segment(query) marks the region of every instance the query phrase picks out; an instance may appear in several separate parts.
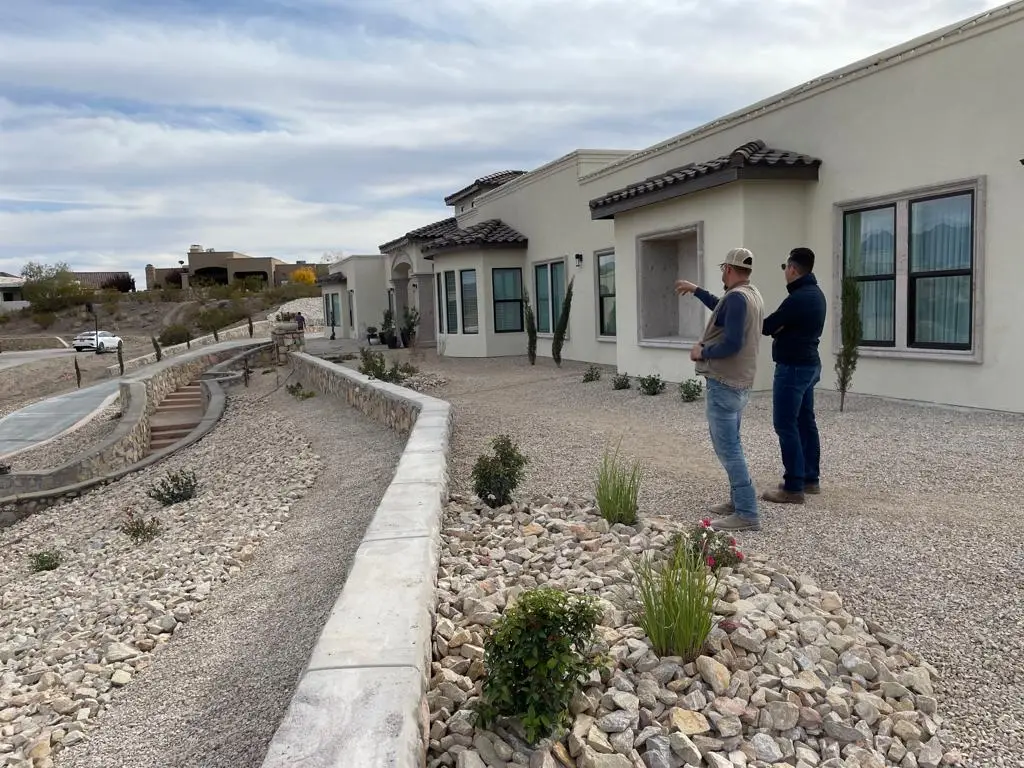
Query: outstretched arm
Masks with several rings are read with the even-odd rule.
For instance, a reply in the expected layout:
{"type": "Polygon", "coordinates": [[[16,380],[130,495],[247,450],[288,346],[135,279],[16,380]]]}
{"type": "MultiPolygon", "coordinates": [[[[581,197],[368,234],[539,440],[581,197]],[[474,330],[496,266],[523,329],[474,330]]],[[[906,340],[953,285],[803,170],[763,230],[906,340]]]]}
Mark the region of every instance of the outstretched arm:
{"type": "Polygon", "coordinates": [[[714,310],[721,298],[702,288],[697,288],[694,292],[695,297],[699,299],[709,310],[714,310]]]}

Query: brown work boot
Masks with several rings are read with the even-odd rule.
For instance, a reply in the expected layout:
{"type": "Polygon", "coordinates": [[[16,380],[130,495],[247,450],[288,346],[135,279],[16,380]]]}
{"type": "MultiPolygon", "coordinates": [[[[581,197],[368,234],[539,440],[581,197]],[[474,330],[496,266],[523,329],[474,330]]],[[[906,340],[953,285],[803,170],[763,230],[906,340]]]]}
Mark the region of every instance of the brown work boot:
{"type": "Polygon", "coordinates": [[[805,495],[803,492],[797,493],[789,492],[782,489],[773,489],[765,491],[762,495],[762,499],[773,503],[784,504],[805,504],[805,495]]]}
{"type": "MultiPolygon", "coordinates": [[[[815,483],[806,483],[804,489],[804,494],[817,495],[821,494],[821,489],[819,484],[815,483]]],[[[779,483],[778,490],[783,491],[785,490],[784,483],[779,483]]]]}
{"type": "Polygon", "coordinates": [[[722,503],[714,505],[709,508],[709,512],[713,518],[727,517],[735,512],[735,507],[732,501],[727,501],[722,503]]]}

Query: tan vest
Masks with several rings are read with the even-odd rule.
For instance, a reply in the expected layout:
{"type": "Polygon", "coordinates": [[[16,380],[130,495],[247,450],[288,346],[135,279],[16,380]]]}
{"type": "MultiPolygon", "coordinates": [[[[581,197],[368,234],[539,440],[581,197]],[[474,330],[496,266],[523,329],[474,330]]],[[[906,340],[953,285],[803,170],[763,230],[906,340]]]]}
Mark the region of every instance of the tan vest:
{"type": "Polygon", "coordinates": [[[743,283],[726,292],[719,301],[709,320],[700,343],[707,345],[720,342],[724,339],[724,329],[714,325],[726,297],[731,293],[738,293],[743,296],[747,304],[743,343],[738,353],[730,357],[696,361],[695,367],[696,373],[738,389],[748,389],[752,387],[755,379],[758,349],[760,344],[764,307],[763,299],[756,287],[748,283],[743,283]]]}

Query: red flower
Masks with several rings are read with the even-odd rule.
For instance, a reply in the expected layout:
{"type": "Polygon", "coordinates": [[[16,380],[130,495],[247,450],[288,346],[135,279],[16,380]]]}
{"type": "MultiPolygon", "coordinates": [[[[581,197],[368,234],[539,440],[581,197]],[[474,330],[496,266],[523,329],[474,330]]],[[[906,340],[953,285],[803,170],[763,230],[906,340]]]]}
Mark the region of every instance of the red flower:
{"type": "Polygon", "coordinates": [[[735,538],[730,538],[730,545],[734,547],[736,546],[737,542],[735,538]]]}
{"type": "Polygon", "coordinates": [[[707,566],[713,568],[715,564],[715,560],[714,557],[709,556],[707,559],[707,566]]]}
{"type": "Polygon", "coordinates": [[[710,518],[705,518],[701,520],[701,523],[703,527],[708,528],[711,526],[711,522],[710,518]]]}
{"type": "Polygon", "coordinates": [[[742,561],[744,558],[743,552],[737,551],[736,554],[738,560],[742,561]]]}

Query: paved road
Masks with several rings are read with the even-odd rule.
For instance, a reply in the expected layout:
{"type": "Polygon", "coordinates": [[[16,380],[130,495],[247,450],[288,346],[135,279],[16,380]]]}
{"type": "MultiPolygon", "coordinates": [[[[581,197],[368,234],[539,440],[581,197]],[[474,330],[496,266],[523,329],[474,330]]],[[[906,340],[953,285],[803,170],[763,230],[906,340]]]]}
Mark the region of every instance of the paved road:
{"type": "Polygon", "coordinates": [[[18,366],[24,364],[59,357],[69,356],[75,354],[74,350],[69,348],[62,348],[60,349],[48,349],[25,351],[3,351],[0,355],[0,371],[18,366]]]}
{"type": "MultiPolygon", "coordinates": [[[[132,371],[123,378],[107,380],[95,385],[44,400],[21,409],[0,420],[0,457],[23,450],[59,435],[99,408],[110,395],[118,392],[120,382],[146,375],[159,367],[167,367],[189,358],[212,351],[240,347],[253,343],[250,339],[227,341],[194,350],[132,371]]],[[[11,354],[39,354],[35,352],[11,354]]],[[[6,357],[8,353],[3,353],[0,358],[6,357]]]]}
{"type": "Polygon", "coordinates": [[[100,407],[106,398],[118,391],[119,380],[110,380],[30,405],[15,412],[0,420],[0,457],[22,450],[56,436],[68,429],[100,407]]]}

